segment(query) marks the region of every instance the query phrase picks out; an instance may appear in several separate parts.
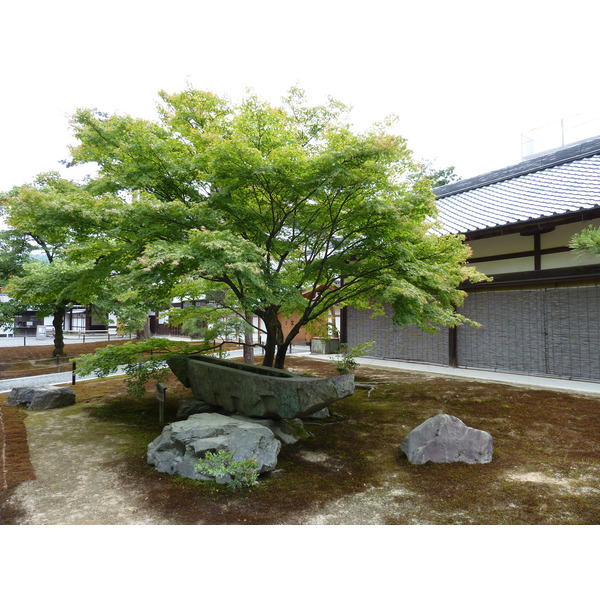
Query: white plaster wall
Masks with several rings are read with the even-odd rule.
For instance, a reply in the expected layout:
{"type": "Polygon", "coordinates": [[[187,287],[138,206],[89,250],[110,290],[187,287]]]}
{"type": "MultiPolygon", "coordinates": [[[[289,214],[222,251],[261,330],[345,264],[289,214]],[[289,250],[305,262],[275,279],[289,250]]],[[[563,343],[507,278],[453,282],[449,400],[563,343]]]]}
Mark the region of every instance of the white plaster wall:
{"type": "Polygon", "coordinates": [[[590,226],[600,227],[600,219],[595,219],[590,221],[572,223],[570,224],[558,226],[554,231],[541,236],[541,248],[544,249],[563,246],[568,246],[569,243],[573,235],[590,226]]]}
{"type": "Polygon", "coordinates": [[[472,249],[473,252],[472,257],[484,257],[516,252],[520,252],[533,250],[533,237],[529,236],[522,236],[518,234],[507,235],[471,241],[467,243],[472,249]]]}
{"type": "Polygon", "coordinates": [[[592,256],[584,255],[578,252],[572,251],[567,252],[542,256],[541,261],[541,265],[542,269],[551,269],[600,264],[600,256],[592,256]]]}
{"type": "Polygon", "coordinates": [[[506,273],[513,273],[517,272],[530,271],[534,270],[534,261],[533,257],[524,257],[526,258],[509,259],[505,260],[485,262],[477,263],[473,265],[478,271],[488,275],[492,275],[506,273]]]}
{"type": "MultiPolygon", "coordinates": [[[[469,242],[473,252],[473,258],[485,257],[516,252],[533,251],[534,247],[534,236],[511,235],[501,236],[469,242]]],[[[573,223],[559,226],[553,231],[541,235],[540,243],[542,250],[552,248],[564,247],[568,245],[574,234],[591,225],[600,228],[600,218],[590,221],[573,223]]],[[[541,256],[541,269],[551,269],[600,264],[600,256],[592,256],[572,251],[545,255],[541,256]]],[[[527,271],[534,270],[534,261],[533,257],[519,258],[477,263],[473,265],[480,271],[488,275],[527,271]]]]}

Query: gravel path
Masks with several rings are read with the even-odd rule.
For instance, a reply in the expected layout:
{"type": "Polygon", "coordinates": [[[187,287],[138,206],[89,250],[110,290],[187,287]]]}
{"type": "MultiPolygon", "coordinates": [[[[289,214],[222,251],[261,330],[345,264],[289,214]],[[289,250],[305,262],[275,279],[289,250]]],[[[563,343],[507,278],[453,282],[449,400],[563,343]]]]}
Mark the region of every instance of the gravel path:
{"type": "Polygon", "coordinates": [[[38,525],[105,525],[168,524],[163,516],[159,516],[140,508],[142,498],[140,492],[123,484],[124,478],[120,477],[120,458],[119,447],[122,443],[117,434],[104,436],[102,443],[89,439],[88,416],[81,412],[66,414],[63,409],[28,414],[27,423],[30,457],[36,471],[36,480],[22,482],[11,494],[7,504],[22,512],[19,524],[38,525]]]}

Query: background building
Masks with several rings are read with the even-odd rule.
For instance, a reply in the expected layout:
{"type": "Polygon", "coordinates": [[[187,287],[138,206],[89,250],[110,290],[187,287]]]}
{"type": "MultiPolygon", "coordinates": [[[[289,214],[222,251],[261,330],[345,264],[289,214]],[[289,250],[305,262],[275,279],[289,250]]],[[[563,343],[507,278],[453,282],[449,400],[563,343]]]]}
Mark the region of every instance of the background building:
{"type": "Polygon", "coordinates": [[[482,324],[481,329],[465,325],[430,335],[413,327],[397,328],[388,316],[371,318],[370,313],[347,309],[347,334],[350,347],[365,341],[376,340],[371,355],[379,357],[454,366],[590,380],[600,380],[600,256],[586,256],[567,248],[572,236],[590,225],[600,226],[600,141],[600,137],[552,151],[510,167],[435,189],[443,234],[462,233],[474,252],[470,262],[494,281],[466,287],[468,297],[459,312],[482,324]]]}

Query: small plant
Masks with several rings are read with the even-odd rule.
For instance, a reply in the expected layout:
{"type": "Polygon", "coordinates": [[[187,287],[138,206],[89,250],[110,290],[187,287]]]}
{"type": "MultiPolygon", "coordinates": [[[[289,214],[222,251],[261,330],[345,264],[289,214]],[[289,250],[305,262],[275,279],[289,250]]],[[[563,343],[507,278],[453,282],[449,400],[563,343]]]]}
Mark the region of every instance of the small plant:
{"type": "Polygon", "coordinates": [[[347,351],[347,344],[342,344],[342,349],[339,358],[335,358],[331,359],[331,362],[336,369],[340,374],[345,374],[353,372],[358,366],[357,358],[368,353],[369,351],[375,343],[374,341],[369,341],[355,346],[351,350],[347,351]]]}
{"type": "Polygon", "coordinates": [[[230,487],[234,489],[242,487],[250,487],[257,484],[258,472],[258,463],[255,458],[238,461],[234,461],[234,453],[223,450],[219,450],[216,454],[209,451],[205,453],[204,457],[198,461],[195,467],[197,472],[214,477],[219,482],[224,482],[230,487]]]}

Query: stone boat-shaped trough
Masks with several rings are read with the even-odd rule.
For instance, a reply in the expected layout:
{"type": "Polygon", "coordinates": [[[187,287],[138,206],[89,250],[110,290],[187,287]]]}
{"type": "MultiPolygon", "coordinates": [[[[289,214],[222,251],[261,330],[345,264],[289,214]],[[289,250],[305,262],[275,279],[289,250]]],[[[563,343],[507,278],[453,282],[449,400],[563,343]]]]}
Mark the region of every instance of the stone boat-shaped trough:
{"type": "Polygon", "coordinates": [[[247,416],[280,419],[289,419],[306,417],[328,406],[337,400],[353,394],[355,389],[354,374],[348,374],[327,378],[303,376],[279,369],[231,361],[205,356],[193,355],[173,358],[168,361],[169,366],[183,385],[192,389],[195,398],[233,413],[241,413],[247,416]]]}

